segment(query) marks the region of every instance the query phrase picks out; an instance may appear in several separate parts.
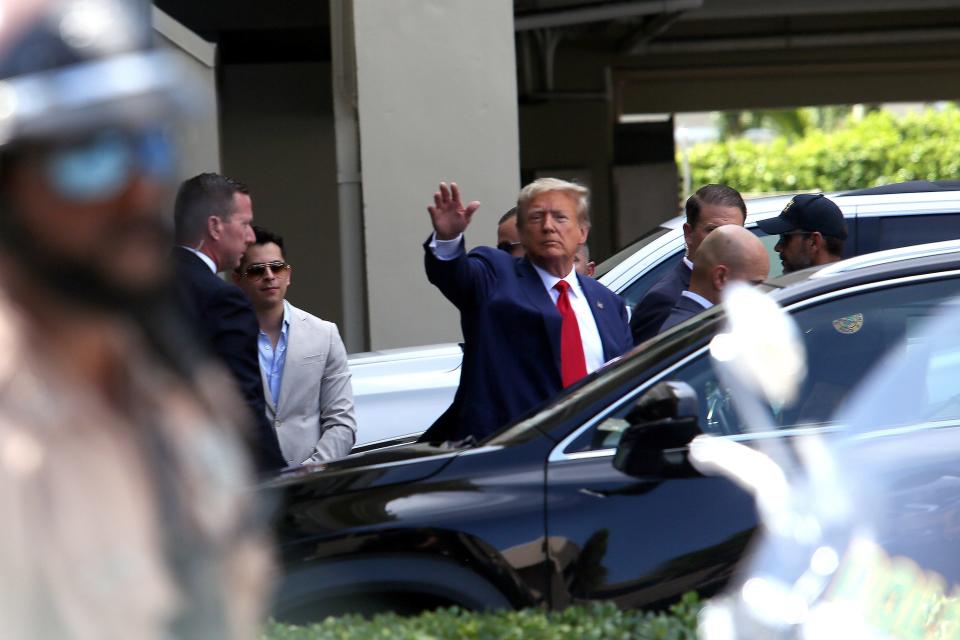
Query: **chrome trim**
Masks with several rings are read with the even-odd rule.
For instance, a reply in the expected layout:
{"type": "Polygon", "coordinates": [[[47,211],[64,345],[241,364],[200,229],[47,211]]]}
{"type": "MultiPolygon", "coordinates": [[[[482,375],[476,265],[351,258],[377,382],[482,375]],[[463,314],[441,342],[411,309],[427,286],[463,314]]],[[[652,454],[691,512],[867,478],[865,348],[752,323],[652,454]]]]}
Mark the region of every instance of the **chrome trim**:
{"type": "Polygon", "coordinates": [[[351,451],[351,455],[371,451],[397,447],[416,442],[422,433],[409,434],[402,436],[398,436],[369,442],[353,447],[351,451]]]}
{"type": "Polygon", "coordinates": [[[825,266],[810,276],[811,279],[818,279],[831,276],[835,274],[847,273],[866,268],[916,258],[931,257],[953,253],[960,252],[960,240],[948,240],[939,242],[916,245],[874,252],[851,258],[825,266]]]}
{"type": "MultiPolygon", "coordinates": [[[[586,431],[654,385],[708,350],[709,345],[705,345],[638,386],[633,392],[627,394],[578,428],[557,444],[550,452],[546,462],[551,463],[613,456],[615,449],[606,449],[582,452],[564,453],[564,449],[586,431]]],[[[960,270],[950,270],[882,280],[827,292],[814,297],[798,301],[783,308],[790,313],[836,298],[843,297],[868,290],[886,288],[896,286],[909,282],[939,279],[960,276],[960,270]]],[[[797,426],[773,431],[759,432],[722,436],[736,441],[755,440],[793,434],[799,430],[803,434],[827,432],[836,430],[836,425],[829,425],[818,426],[797,426]]]]}
{"type": "MultiPolygon", "coordinates": [[[[817,426],[798,425],[787,429],[781,429],[770,431],[714,436],[720,438],[739,442],[746,442],[771,439],[775,437],[805,436],[832,433],[840,430],[840,425],[836,423],[830,423],[817,426]]],[[[567,461],[608,457],[612,457],[616,453],[616,448],[610,448],[586,452],[577,452],[566,455],[562,460],[567,461]]],[[[552,460],[547,461],[560,461],[560,459],[552,460]]]]}
{"type": "Polygon", "coordinates": [[[388,461],[374,464],[366,464],[361,467],[351,467],[347,469],[337,469],[331,470],[331,473],[353,471],[358,468],[369,469],[377,469],[400,466],[422,462],[428,460],[432,461],[440,459],[453,458],[464,452],[461,450],[456,450],[445,453],[440,453],[429,456],[422,456],[401,460],[388,461]]]}

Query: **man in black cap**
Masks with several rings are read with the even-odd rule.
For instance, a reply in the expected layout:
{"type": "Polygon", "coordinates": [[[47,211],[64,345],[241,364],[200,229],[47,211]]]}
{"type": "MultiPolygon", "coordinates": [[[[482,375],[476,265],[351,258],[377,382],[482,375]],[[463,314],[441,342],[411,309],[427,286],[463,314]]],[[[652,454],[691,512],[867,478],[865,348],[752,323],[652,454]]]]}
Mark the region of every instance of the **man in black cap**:
{"type": "Polygon", "coordinates": [[[791,199],[779,216],[758,222],[759,228],[770,235],[779,235],[780,239],[774,248],[779,253],[784,273],[788,273],[810,267],[838,261],[842,259],[843,246],[847,235],[843,214],[837,205],[822,194],[800,194],[791,199]]]}

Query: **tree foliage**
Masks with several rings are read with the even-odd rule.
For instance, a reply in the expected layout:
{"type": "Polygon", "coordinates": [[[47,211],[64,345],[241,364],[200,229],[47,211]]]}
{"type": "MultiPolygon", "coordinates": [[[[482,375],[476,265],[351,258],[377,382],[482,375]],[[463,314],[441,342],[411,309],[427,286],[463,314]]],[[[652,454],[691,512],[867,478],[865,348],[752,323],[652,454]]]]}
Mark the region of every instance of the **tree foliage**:
{"type": "Polygon", "coordinates": [[[765,193],[810,190],[834,191],[861,188],[910,180],[960,180],[960,108],[949,106],[941,110],[929,110],[898,117],[887,111],[872,111],[859,120],[848,120],[846,126],[830,131],[811,128],[802,136],[791,139],[781,136],[768,143],[756,143],[740,138],[714,143],[699,144],[687,150],[693,184],[725,183],[744,193],[765,193]]]}

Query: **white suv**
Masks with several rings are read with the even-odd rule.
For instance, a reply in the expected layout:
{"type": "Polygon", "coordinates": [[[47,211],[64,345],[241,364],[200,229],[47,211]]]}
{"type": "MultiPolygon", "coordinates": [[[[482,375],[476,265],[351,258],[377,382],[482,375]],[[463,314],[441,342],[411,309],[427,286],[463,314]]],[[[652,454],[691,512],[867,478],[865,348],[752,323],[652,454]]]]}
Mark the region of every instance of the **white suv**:
{"type": "MultiPolygon", "coordinates": [[[[356,451],[405,442],[416,438],[450,405],[459,380],[462,351],[459,344],[451,343],[355,354],[348,358],[352,373],[358,425],[356,451]]],[[[960,238],[960,182],[911,182],[829,195],[843,211],[848,228],[844,257],[915,244],[960,238]]],[[[631,308],[647,290],[682,257],[684,248],[682,228],[685,218],[677,216],[660,225],[598,266],[596,277],[601,283],[622,296],[631,308]]],[[[762,239],[771,257],[771,278],[780,275],[781,264],[773,249],[779,237],[768,236],[756,226],[757,221],[778,215],[792,196],[788,195],[747,200],[748,214],[745,225],[762,239]]]]}

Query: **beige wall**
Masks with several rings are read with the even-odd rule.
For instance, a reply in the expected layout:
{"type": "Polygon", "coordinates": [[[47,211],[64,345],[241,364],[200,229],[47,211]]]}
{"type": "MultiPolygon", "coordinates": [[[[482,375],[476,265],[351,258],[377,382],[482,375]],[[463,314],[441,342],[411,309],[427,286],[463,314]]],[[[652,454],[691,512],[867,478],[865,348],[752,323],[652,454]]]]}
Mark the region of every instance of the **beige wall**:
{"type": "Polygon", "coordinates": [[[354,0],[352,9],[356,54],[356,68],[370,344],[374,348],[399,347],[459,339],[458,316],[450,303],[425,280],[421,245],[431,229],[426,209],[440,180],[457,180],[466,198],[484,203],[467,234],[468,246],[494,243],[496,219],[514,202],[519,186],[517,103],[512,1],[508,0],[354,0]]]}
{"type": "MultiPolygon", "coordinates": [[[[284,236],[288,257],[294,267],[289,297],[291,302],[318,316],[343,325],[340,278],[340,252],[330,77],[331,72],[329,63],[298,63],[290,64],[223,65],[221,73],[223,173],[248,183],[253,197],[255,221],[284,236]]],[[[346,340],[352,327],[340,326],[346,340]]]]}
{"type": "MultiPolygon", "coordinates": [[[[179,155],[179,174],[181,178],[187,178],[201,171],[218,171],[220,166],[218,116],[215,63],[216,46],[204,40],[154,6],[153,11],[154,31],[161,46],[175,53],[194,86],[198,89],[198,104],[200,108],[193,119],[178,124],[176,132],[179,155]]],[[[172,210],[172,195],[168,209],[172,210]]]]}

